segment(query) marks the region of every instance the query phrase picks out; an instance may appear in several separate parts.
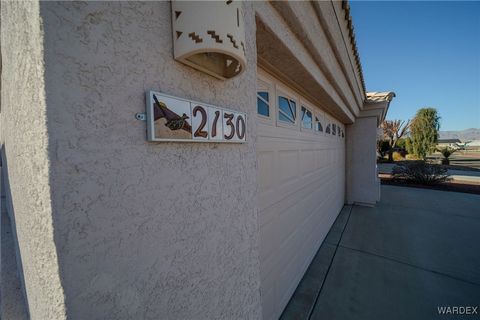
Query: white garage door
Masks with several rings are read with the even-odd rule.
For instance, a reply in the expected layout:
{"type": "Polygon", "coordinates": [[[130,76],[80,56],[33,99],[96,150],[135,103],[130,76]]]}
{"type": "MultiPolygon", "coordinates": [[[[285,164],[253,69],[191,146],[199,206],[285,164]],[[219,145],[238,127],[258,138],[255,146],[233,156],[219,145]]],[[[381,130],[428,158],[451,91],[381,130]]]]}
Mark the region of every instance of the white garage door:
{"type": "Polygon", "coordinates": [[[264,319],[277,319],[283,310],[342,207],[344,203],[345,177],[345,141],[344,126],[338,121],[304,99],[293,91],[262,71],[259,71],[257,99],[257,132],[258,136],[257,145],[259,190],[258,197],[260,232],[261,290],[264,319]]]}

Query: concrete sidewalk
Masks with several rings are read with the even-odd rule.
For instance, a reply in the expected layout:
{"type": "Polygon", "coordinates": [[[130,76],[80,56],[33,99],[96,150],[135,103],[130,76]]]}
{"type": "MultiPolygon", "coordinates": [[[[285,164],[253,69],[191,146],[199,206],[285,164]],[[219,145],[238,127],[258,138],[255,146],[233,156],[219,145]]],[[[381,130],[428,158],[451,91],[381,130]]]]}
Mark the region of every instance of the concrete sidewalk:
{"type": "Polygon", "coordinates": [[[382,186],[382,201],[375,207],[345,206],[315,257],[283,314],[281,319],[409,319],[480,319],[480,195],[391,186],[382,186]],[[440,315],[437,308],[443,306],[466,306],[477,307],[477,315],[440,315]]]}
{"type": "MultiPolygon", "coordinates": [[[[480,183],[480,171],[453,170],[449,169],[448,173],[454,181],[463,181],[467,182],[480,183]]],[[[379,173],[390,174],[391,174],[392,170],[395,165],[394,163],[379,163],[378,165],[377,163],[379,173]]]]}

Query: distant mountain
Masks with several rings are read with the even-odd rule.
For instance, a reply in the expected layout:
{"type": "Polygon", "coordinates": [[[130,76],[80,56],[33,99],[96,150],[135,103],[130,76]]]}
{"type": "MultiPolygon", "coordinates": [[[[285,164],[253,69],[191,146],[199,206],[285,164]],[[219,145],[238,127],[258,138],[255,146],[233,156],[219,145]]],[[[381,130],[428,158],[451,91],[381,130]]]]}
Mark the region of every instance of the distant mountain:
{"type": "Polygon", "coordinates": [[[474,140],[480,140],[480,128],[469,128],[471,129],[467,129],[459,131],[440,131],[440,139],[454,139],[456,138],[462,141],[462,142],[474,140]]]}

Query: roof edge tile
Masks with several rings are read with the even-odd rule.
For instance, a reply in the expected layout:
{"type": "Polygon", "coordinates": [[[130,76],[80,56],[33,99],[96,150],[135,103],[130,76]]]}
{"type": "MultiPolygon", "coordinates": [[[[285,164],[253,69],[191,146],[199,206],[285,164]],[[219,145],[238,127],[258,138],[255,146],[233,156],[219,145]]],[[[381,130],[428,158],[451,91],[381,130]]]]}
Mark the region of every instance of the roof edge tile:
{"type": "Polygon", "coordinates": [[[345,18],[347,22],[347,26],[349,31],[349,35],[351,48],[353,52],[358,73],[359,73],[361,83],[363,90],[365,94],[367,93],[366,88],[362,67],[360,60],[360,56],[356,42],[354,28],[351,14],[350,13],[350,6],[347,0],[342,0],[342,8],[345,12],[345,18]]]}

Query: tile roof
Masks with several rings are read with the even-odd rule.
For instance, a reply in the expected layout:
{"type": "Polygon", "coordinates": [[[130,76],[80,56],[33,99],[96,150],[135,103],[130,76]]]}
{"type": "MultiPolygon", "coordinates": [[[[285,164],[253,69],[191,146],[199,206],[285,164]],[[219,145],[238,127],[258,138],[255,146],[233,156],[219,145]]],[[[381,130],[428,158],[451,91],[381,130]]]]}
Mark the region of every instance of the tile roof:
{"type": "Polygon", "coordinates": [[[349,32],[350,44],[352,48],[355,61],[357,69],[359,73],[360,78],[363,90],[366,94],[366,88],[359,54],[358,49],[356,43],[354,28],[351,15],[350,12],[350,6],[348,2],[348,0],[342,0],[342,8],[343,8],[345,12],[345,16],[344,17],[347,21],[347,25],[349,32]]]}
{"type": "Polygon", "coordinates": [[[369,102],[378,102],[387,101],[389,102],[396,96],[394,92],[390,91],[388,92],[367,92],[366,94],[367,98],[366,101],[369,102]]]}

